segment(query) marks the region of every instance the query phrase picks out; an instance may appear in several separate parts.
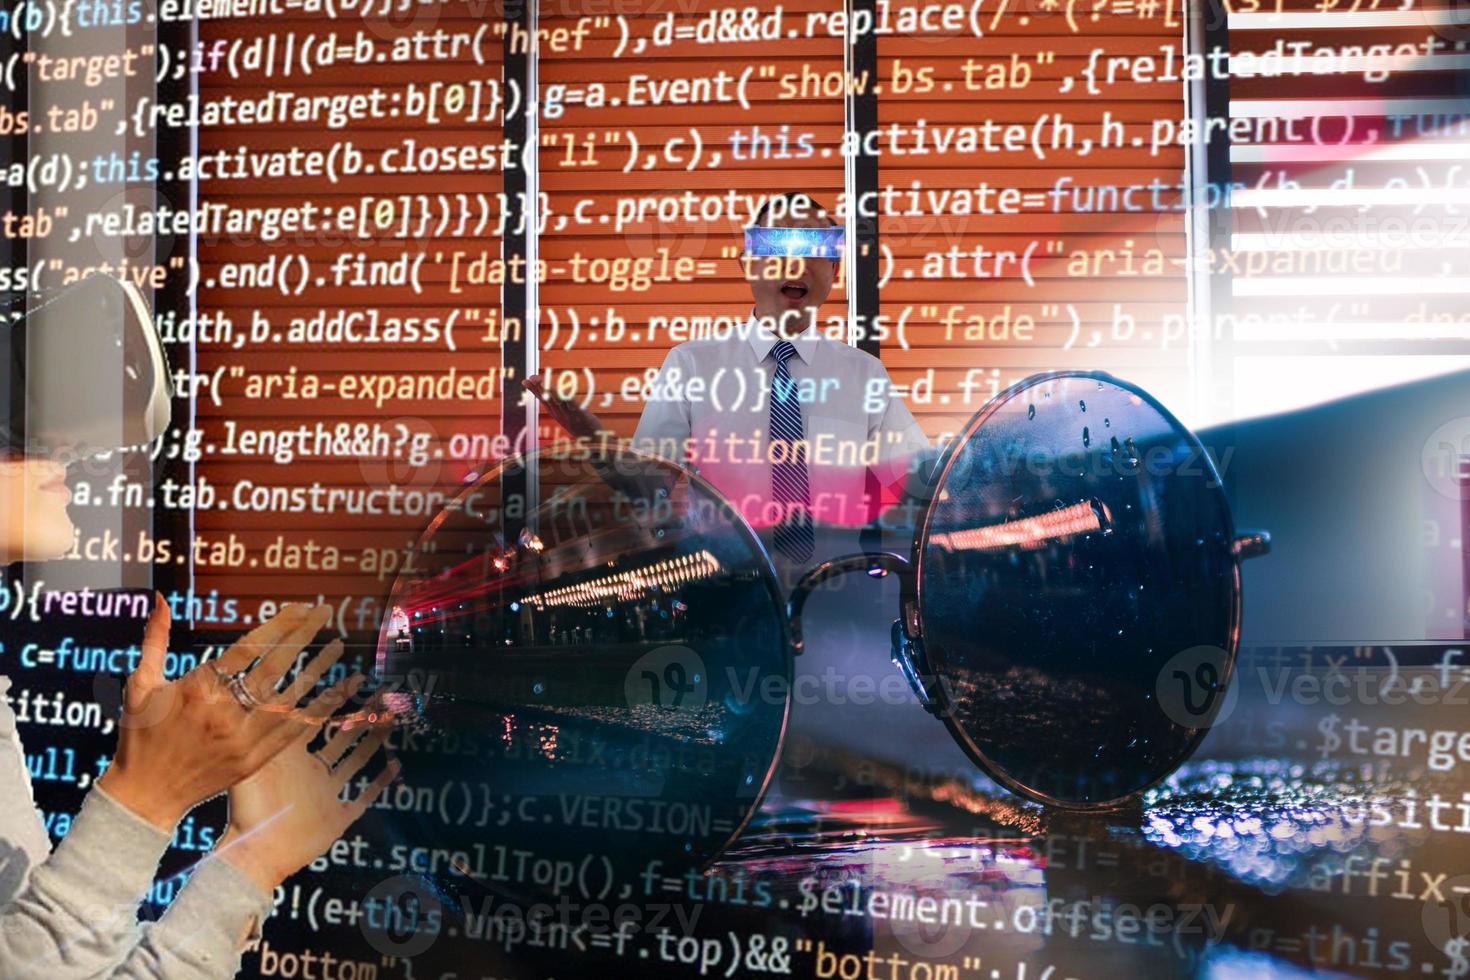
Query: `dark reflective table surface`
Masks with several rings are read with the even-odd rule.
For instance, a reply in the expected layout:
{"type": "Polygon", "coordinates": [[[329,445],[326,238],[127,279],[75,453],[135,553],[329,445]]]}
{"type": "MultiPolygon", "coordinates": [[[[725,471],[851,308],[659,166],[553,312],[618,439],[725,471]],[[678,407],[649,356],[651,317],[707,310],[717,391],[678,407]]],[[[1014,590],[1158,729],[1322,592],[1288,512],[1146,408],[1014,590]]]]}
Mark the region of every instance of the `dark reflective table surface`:
{"type": "Polygon", "coordinates": [[[1132,806],[1098,814],[1056,810],[1020,801],[979,776],[925,774],[922,751],[910,762],[876,763],[871,754],[816,744],[793,745],[787,756],[802,763],[786,784],[829,789],[766,811],[715,870],[715,877],[768,881],[774,898],[768,921],[810,933],[822,951],[846,950],[862,976],[913,976],[945,964],[962,977],[1466,976],[1470,971],[1470,798],[1460,767],[1470,764],[1470,746],[1460,739],[1470,681],[1453,644],[1422,643],[1389,647],[1249,648],[1242,652],[1237,692],[1195,757],[1132,806]],[[879,965],[868,974],[867,950],[879,965]]]}
{"type": "Polygon", "coordinates": [[[978,775],[918,704],[845,707],[846,728],[807,724],[788,734],[768,800],[729,849],[704,873],[669,863],[640,865],[606,898],[548,902],[545,929],[528,927],[522,898],[463,890],[444,900],[436,940],[413,960],[413,976],[791,976],[1008,980],[1135,977],[1466,976],[1470,968],[1470,797],[1459,769],[1470,764],[1470,747],[1458,740],[1470,684],[1457,646],[1428,643],[1390,647],[1248,648],[1242,651],[1237,693],[1194,757],[1135,804],[1099,814],[1059,810],[1024,801],[978,775]],[[556,927],[599,909],[630,909],[625,931],[556,927]]]}

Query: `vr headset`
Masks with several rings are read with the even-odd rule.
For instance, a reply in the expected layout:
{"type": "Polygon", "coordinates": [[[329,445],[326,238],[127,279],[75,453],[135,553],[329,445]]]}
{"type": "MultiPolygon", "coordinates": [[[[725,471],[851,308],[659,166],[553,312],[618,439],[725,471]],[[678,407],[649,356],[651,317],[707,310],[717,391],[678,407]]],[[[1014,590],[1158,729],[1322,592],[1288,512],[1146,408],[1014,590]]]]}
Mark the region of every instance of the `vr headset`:
{"type": "Polygon", "coordinates": [[[819,228],[750,226],[745,230],[745,251],[748,256],[765,257],[770,256],[800,258],[819,258],[839,260],[843,257],[845,241],[845,230],[839,226],[819,228]]]}
{"type": "Polygon", "coordinates": [[[169,370],[147,303],[136,286],[107,275],[92,275],[50,296],[40,304],[0,321],[0,358],[8,367],[8,388],[0,409],[0,453],[10,456],[52,457],[65,461],[148,444],[165,431],[169,423],[172,388],[169,370]]]}

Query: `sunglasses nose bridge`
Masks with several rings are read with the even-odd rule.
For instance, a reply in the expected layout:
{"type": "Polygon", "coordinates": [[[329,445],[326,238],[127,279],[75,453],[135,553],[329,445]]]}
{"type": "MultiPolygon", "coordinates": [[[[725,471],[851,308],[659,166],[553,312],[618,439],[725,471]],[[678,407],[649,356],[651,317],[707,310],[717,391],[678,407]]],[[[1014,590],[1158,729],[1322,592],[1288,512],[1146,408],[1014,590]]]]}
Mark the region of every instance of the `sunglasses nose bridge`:
{"type": "Polygon", "coordinates": [[[823,581],[854,571],[862,571],[874,577],[883,577],[891,572],[908,573],[913,569],[908,559],[890,552],[864,552],[845,555],[825,561],[804,573],[792,589],[787,602],[787,615],[790,649],[793,656],[799,655],[804,651],[805,639],[802,621],[803,610],[808,598],[823,581]]]}
{"type": "Polygon", "coordinates": [[[903,621],[894,619],[891,629],[891,659],[909,683],[917,699],[926,712],[937,717],[942,713],[942,705],[933,689],[934,678],[923,651],[922,638],[911,636],[903,621]]]}
{"type": "MultiPolygon", "coordinates": [[[[920,705],[931,715],[940,716],[944,709],[936,679],[924,653],[921,623],[916,600],[907,597],[902,604],[902,618],[894,620],[891,627],[891,660],[908,682],[920,705]]],[[[830,578],[861,570],[871,576],[881,577],[893,572],[910,574],[914,568],[907,559],[889,552],[868,552],[847,555],[824,562],[805,573],[793,589],[787,606],[793,656],[804,651],[802,613],[807,599],[820,583],[830,578]]]]}

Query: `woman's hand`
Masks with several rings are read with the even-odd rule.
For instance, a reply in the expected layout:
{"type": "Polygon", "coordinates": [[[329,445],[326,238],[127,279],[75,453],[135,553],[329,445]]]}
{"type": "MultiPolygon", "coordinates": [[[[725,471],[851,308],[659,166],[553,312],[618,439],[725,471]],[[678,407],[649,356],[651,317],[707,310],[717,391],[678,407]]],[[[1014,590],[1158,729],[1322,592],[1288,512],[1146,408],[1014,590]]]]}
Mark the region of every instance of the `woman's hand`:
{"type": "Polygon", "coordinates": [[[279,682],[331,615],[328,607],[289,606],[239,640],[214,661],[203,663],[175,681],[164,680],[164,664],[170,628],[169,608],[160,595],[145,629],[140,660],[125,686],[118,750],[98,784],[125,807],[162,830],[169,831],[188,810],[253,773],[312,725],[294,705],[344,652],[340,641],[334,640],[303,667],[287,689],[277,694],[279,682]],[[257,661],[242,683],[258,704],[248,710],[227,686],[227,679],[257,661]]]}
{"type": "Polygon", "coordinates": [[[348,803],[339,799],[343,789],[384,743],[392,727],[392,716],[377,715],[375,722],[360,722],[355,716],[342,724],[317,753],[306,750],[317,727],[340,701],[352,695],[363,679],[357,674],[326,692],[307,711],[321,716],[313,728],[267,762],[260,770],[229,790],[229,823],[215,851],[266,894],[333,844],[399,773],[400,763],[391,759],[377,777],[348,803]]]}

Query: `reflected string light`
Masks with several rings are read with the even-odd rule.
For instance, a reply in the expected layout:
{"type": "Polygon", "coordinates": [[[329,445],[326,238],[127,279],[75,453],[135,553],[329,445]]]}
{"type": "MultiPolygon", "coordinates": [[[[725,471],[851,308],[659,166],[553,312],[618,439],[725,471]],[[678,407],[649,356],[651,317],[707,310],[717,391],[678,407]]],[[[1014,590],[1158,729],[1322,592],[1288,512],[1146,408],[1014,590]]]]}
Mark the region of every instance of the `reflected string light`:
{"type": "Polygon", "coordinates": [[[610,599],[629,601],[641,598],[651,588],[668,588],[711,577],[721,572],[721,564],[707,549],[695,553],[661,561],[636,570],[622,572],[527,596],[522,601],[531,603],[539,608],[569,605],[596,609],[610,599]]]}
{"type": "Polygon", "coordinates": [[[1105,506],[1098,502],[1088,501],[1065,507],[1041,515],[958,531],[933,534],[930,539],[935,545],[951,550],[1001,550],[1010,548],[1037,549],[1048,543],[1079,535],[1105,530],[1110,520],[1105,506]]]}

